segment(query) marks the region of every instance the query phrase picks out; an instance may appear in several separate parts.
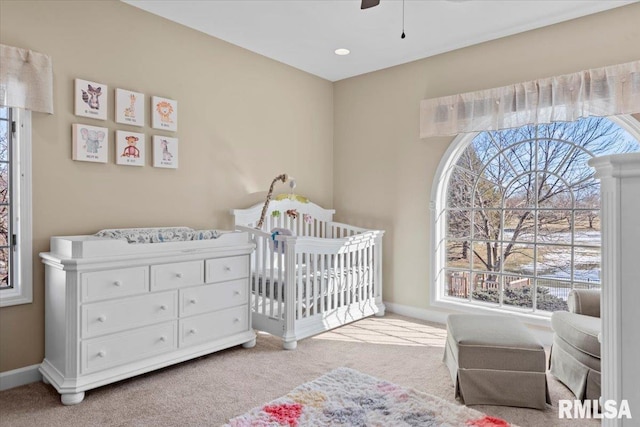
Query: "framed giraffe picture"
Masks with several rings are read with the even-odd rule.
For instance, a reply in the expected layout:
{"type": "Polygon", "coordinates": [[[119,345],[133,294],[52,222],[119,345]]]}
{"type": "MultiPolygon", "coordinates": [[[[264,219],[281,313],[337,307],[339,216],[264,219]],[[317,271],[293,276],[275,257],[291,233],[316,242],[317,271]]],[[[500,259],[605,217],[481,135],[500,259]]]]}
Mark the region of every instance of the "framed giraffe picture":
{"type": "Polygon", "coordinates": [[[75,79],[75,115],[102,120],[107,120],[107,94],[108,86],[100,83],[79,79],[75,79]]]}
{"type": "Polygon", "coordinates": [[[153,166],[160,168],[169,168],[178,169],[178,139],[163,136],[153,135],[153,166]]]}
{"type": "Polygon", "coordinates": [[[125,124],[142,127],[145,123],[145,94],[131,91],[118,88],[115,91],[115,119],[116,123],[125,124]]]}

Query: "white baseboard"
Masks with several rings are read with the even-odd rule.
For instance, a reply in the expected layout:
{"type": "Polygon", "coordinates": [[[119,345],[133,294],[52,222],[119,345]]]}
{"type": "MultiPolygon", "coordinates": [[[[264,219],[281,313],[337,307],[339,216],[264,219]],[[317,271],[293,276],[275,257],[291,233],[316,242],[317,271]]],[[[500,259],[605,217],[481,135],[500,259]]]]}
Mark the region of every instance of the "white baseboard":
{"type": "MultiPolygon", "coordinates": [[[[461,312],[457,311],[436,310],[420,308],[393,303],[385,302],[384,303],[388,311],[405,316],[441,324],[446,324],[447,315],[461,312]]],[[[520,319],[541,342],[544,346],[551,346],[553,335],[551,328],[535,324],[528,323],[525,319],[520,319]]]]}
{"type": "Polygon", "coordinates": [[[385,308],[389,311],[397,314],[422,320],[430,321],[435,323],[446,324],[446,320],[449,313],[448,312],[431,310],[387,302],[384,302],[385,308]]]}
{"type": "Polygon", "coordinates": [[[21,368],[3,372],[0,373],[0,391],[2,391],[35,382],[42,381],[42,376],[39,371],[40,364],[33,365],[21,368]]]}

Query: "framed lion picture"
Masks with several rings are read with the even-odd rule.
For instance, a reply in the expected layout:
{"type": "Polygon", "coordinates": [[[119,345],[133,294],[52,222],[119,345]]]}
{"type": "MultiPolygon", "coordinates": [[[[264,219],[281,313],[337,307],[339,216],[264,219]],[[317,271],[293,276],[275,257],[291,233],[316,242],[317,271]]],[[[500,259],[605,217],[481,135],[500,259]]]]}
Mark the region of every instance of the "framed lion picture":
{"type": "Polygon", "coordinates": [[[153,96],[151,108],[152,120],[151,119],[152,128],[170,131],[177,131],[178,109],[177,101],[161,97],[153,96]]]}

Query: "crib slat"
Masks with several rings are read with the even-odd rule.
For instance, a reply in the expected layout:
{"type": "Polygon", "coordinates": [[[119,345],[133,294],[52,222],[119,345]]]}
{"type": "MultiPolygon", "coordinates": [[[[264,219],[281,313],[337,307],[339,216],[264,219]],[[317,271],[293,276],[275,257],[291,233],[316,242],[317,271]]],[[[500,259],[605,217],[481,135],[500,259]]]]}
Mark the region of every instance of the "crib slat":
{"type": "Polygon", "coordinates": [[[338,307],[343,306],[345,301],[344,297],[345,279],[344,269],[345,263],[345,254],[343,253],[339,255],[339,260],[338,273],[340,278],[339,282],[340,288],[338,303],[338,307]]]}
{"type": "Polygon", "coordinates": [[[347,259],[347,266],[346,270],[347,278],[347,300],[346,304],[348,305],[352,303],[353,291],[353,272],[352,268],[353,262],[353,252],[348,252],[347,259]]]}
{"type": "Polygon", "coordinates": [[[313,310],[313,314],[317,316],[319,307],[318,306],[319,302],[318,300],[319,290],[318,292],[321,270],[319,270],[319,262],[317,254],[311,254],[313,262],[311,267],[313,276],[312,283],[312,299],[311,299],[313,310]]]}
{"type": "MultiPolygon", "coordinates": [[[[270,265],[269,282],[268,286],[270,290],[268,294],[269,308],[269,316],[272,317],[274,316],[274,305],[275,299],[274,295],[275,289],[275,276],[274,278],[275,271],[274,266],[275,266],[277,254],[273,251],[269,251],[270,253],[270,260],[269,267],[270,265]]],[[[266,290],[267,286],[266,283],[263,285],[266,290]]]]}
{"type": "Polygon", "coordinates": [[[250,303],[252,311],[258,311],[259,297],[259,277],[260,265],[259,260],[261,259],[260,255],[261,247],[258,236],[253,236],[256,243],[255,251],[251,254],[250,261],[250,274],[249,281],[252,294],[252,298],[250,303]]]}
{"type": "Polygon", "coordinates": [[[311,308],[311,302],[310,304],[311,296],[311,280],[313,280],[311,276],[311,269],[309,264],[311,260],[309,256],[307,256],[307,262],[305,266],[306,274],[305,287],[305,291],[304,295],[305,295],[306,304],[307,309],[305,311],[305,317],[310,315],[309,311],[311,308]]]}
{"type": "Polygon", "coordinates": [[[362,292],[363,286],[363,276],[362,272],[363,262],[363,258],[362,254],[364,249],[360,246],[356,253],[356,280],[355,291],[354,296],[355,294],[355,300],[360,303],[363,298],[362,292]]]}
{"type": "MultiPolygon", "coordinates": [[[[254,291],[254,311],[260,313],[259,306],[261,297],[264,290],[264,286],[265,281],[263,276],[265,265],[264,259],[266,255],[265,246],[265,242],[263,238],[257,236],[256,252],[253,258],[256,260],[256,264],[252,272],[252,276],[254,291]],[[260,289],[261,285],[263,289],[260,289]]],[[[264,297],[262,297],[263,301],[264,297]]]]}
{"type": "MultiPolygon", "coordinates": [[[[303,289],[302,284],[302,276],[300,268],[296,267],[295,271],[296,277],[296,284],[297,288],[296,295],[296,309],[297,319],[302,319],[302,305],[300,302],[303,294],[302,289],[303,289]]],[[[296,256],[296,266],[300,266],[303,258],[303,254],[297,253],[296,256]]]]}
{"type": "Polygon", "coordinates": [[[284,318],[284,313],[285,295],[284,297],[285,290],[284,279],[283,275],[284,253],[284,246],[283,242],[279,242],[277,253],[278,251],[278,289],[277,308],[278,318],[284,318]]]}
{"type": "MultiPolygon", "coordinates": [[[[259,284],[262,288],[258,295],[260,295],[262,299],[262,310],[257,309],[255,310],[266,316],[267,311],[266,308],[266,297],[267,267],[267,257],[268,251],[268,241],[264,237],[260,237],[261,244],[262,250],[262,270],[258,272],[259,274],[258,278],[259,284]]],[[[258,304],[258,301],[255,303],[258,304]]]]}
{"type": "Polygon", "coordinates": [[[333,308],[335,309],[339,308],[340,304],[339,305],[340,297],[340,291],[342,276],[340,273],[341,265],[342,254],[334,255],[334,304],[333,308]]]}
{"type": "Polygon", "coordinates": [[[326,310],[325,304],[325,300],[327,295],[327,291],[326,282],[328,274],[326,273],[325,266],[325,259],[326,257],[323,253],[320,257],[320,278],[319,283],[320,289],[319,293],[320,301],[320,310],[323,314],[326,310]]]}
{"type": "Polygon", "coordinates": [[[371,284],[372,280],[372,256],[371,258],[372,246],[368,245],[367,249],[367,253],[366,272],[367,272],[366,279],[366,299],[368,300],[371,298],[372,294],[371,284]]]}
{"type": "Polygon", "coordinates": [[[350,271],[351,280],[350,299],[351,297],[350,303],[358,302],[357,301],[358,275],[358,250],[351,253],[352,262],[350,271]]]}

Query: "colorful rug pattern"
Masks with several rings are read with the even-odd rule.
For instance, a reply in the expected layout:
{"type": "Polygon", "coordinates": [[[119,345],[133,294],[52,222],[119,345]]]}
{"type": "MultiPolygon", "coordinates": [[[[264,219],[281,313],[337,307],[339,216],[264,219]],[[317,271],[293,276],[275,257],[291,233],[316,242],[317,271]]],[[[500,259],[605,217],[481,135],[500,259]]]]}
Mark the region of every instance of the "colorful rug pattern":
{"type": "Polygon", "coordinates": [[[224,427],[274,427],[278,426],[301,427],[305,426],[382,427],[390,426],[441,427],[516,427],[501,419],[487,416],[477,411],[410,388],[405,388],[383,380],[378,379],[349,368],[338,368],[315,380],[301,385],[286,395],[260,407],[254,408],[245,414],[230,420],[224,427]]]}

